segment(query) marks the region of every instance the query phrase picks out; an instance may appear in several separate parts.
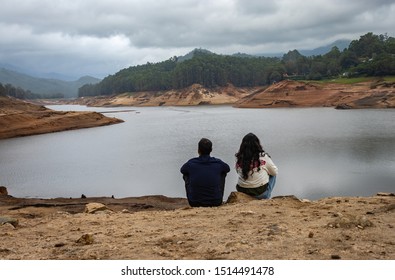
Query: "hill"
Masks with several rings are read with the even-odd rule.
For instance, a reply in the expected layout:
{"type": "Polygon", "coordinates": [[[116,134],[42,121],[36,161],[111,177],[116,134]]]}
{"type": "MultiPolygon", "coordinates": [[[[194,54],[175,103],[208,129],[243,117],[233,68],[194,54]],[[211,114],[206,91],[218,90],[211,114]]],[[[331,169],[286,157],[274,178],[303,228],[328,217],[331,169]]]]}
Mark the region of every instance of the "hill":
{"type": "Polygon", "coordinates": [[[129,67],[105,78],[99,83],[95,85],[85,85],[79,89],[79,97],[88,96],[111,95],[129,92],[145,92],[178,90],[189,87],[196,83],[208,88],[223,87],[229,84],[239,87],[247,87],[266,86],[279,81],[290,78],[297,80],[318,80],[336,78],[344,75],[348,77],[395,75],[395,38],[368,33],[357,40],[352,41],[348,48],[341,50],[333,45],[325,48],[333,47],[323,55],[305,56],[296,50],[290,51],[281,58],[275,57],[257,57],[239,53],[235,55],[219,55],[203,49],[196,49],[183,57],[174,57],[161,62],[129,67]]]}
{"type": "Polygon", "coordinates": [[[10,84],[16,87],[19,87],[25,90],[29,90],[34,93],[44,95],[63,94],[64,97],[67,98],[77,97],[78,93],[78,89],[82,86],[86,84],[95,84],[101,81],[99,79],[88,76],[82,77],[75,81],[65,81],[56,79],[52,79],[38,78],[18,72],[4,68],[0,68],[0,81],[3,85],[10,84]]]}
{"type": "Polygon", "coordinates": [[[311,56],[324,55],[328,53],[332,50],[333,47],[337,47],[340,51],[342,51],[347,48],[348,48],[351,42],[351,40],[338,40],[330,44],[323,46],[310,50],[300,50],[299,52],[303,55],[308,57],[311,56]]]}

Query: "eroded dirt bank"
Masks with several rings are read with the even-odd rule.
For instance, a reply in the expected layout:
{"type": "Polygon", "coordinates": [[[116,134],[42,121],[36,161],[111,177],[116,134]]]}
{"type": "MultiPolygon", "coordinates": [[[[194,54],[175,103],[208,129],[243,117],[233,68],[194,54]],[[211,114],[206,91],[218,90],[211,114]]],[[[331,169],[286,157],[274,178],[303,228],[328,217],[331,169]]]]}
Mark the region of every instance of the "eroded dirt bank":
{"type": "Polygon", "coordinates": [[[315,82],[300,82],[286,80],[273,85],[266,89],[261,89],[255,90],[252,94],[236,103],[235,107],[248,108],[292,107],[334,107],[340,109],[380,108],[395,108],[395,83],[385,82],[364,82],[353,84],[349,84],[327,83],[323,84],[315,82]]]}
{"type": "Polygon", "coordinates": [[[145,92],[127,93],[111,96],[91,97],[76,99],[73,103],[91,106],[174,106],[207,105],[221,105],[225,104],[243,108],[262,108],[285,107],[335,107],[341,109],[364,108],[395,108],[395,82],[375,81],[362,82],[352,84],[308,82],[285,80],[267,87],[239,88],[229,85],[225,87],[205,88],[200,85],[193,85],[185,89],[156,92],[145,92]]]}
{"type": "Polygon", "coordinates": [[[39,134],[62,131],[67,130],[93,127],[114,124],[122,122],[122,120],[114,118],[110,118],[95,112],[66,112],[54,111],[41,106],[6,97],[0,97],[0,139],[39,134]]]}

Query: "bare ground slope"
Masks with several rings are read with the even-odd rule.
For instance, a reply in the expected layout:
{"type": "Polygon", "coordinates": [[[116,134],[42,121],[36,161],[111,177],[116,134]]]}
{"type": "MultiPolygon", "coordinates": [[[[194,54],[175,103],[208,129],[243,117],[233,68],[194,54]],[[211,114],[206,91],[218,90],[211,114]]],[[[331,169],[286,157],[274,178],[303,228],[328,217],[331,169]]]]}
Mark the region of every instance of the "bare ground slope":
{"type": "Polygon", "coordinates": [[[352,84],[325,83],[325,84],[310,82],[302,82],[286,80],[275,84],[265,89],[261,89],[257,90],[247,97],[240,100],[235,106],[243,108],[258,108],[281,107],[335,107],[340,109],[363,108],[395,108],[395,83],[390,83],[383,82],[379,83],[367,82],[352,84]]]}
{"type": "Polygon", "coordinates": [[[144,92],[126,93],[118,95],[86,98],[81,98],[75,101],[76,104],[81,104],[91,106],[179,106],[202,105],[231,105],[242,108],[262,108],[285,107],[335,107],[340,109],[363,108],[395,108],[395,83],[383,81],[371,81],[352,84],[343,84],[332,82],[323,83],[285,80],[267,87],[238,88],[231,85],[225,87],[207,88],[196,84],[184,89],[153,92],[144,92]]]}

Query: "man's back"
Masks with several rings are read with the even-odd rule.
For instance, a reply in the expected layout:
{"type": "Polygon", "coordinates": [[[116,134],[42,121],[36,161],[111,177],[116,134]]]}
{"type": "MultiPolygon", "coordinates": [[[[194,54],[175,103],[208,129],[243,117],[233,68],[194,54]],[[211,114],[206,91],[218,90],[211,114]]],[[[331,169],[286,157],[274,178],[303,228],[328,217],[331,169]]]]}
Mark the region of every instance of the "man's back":
{"type": "Polygon", "coordinates": [[[228,165],[221,160],[207,155],[203,155],[191,159],[181,167],[181,172],[184,176],[186,187],[188,201],[191,206],[217,206],[222,204],[223,198],[225,178],[230,169],[228,165]]]}

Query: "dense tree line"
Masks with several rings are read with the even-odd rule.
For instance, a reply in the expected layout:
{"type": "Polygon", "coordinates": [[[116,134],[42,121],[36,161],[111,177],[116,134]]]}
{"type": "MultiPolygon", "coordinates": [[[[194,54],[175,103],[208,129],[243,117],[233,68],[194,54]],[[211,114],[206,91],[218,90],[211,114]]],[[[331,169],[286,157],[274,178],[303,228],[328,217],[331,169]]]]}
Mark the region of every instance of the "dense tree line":
{"type": "Polygon", "coordinates": [[[60,93],[48,94],[43,95],[41,94],[34,93],[29,90],[25,90],[19,87],[16,87],[10,84],[5,84],[4,86],[1,82],[0,85],[0,96],[9,96],[14,97],[20,99],[32,99],[53,98],[64,98],[64,95],[60,93]]]}
{"type": "Polygon", "coordinates": [[[243,55],[219,55],[203,50],[195,49],[190,59],[181,59],[174,57],[162,62],[135,66],[124,69],[113,75],[108,76],[99,83],[94,85],[85,85],[79,89],[79,96],[109,95],[127,92],[148,91],[155,91],[184,88],[196,83],[208,87],[223,86],[230,83],[238,87],[243,87],[267,85],[285,78],[302,79],[320,79],[340,76],[338,75],[356,76],[367,75],[372,76],[395,75],[395,39],[386,35],[375,35],[371,32],[350,43],[349,47],[343,50],[333,47],[331,51],[323,55],[307,57],[302,55],[296,50],[290,51],[281,58],[272,58],[243,55]]]}

